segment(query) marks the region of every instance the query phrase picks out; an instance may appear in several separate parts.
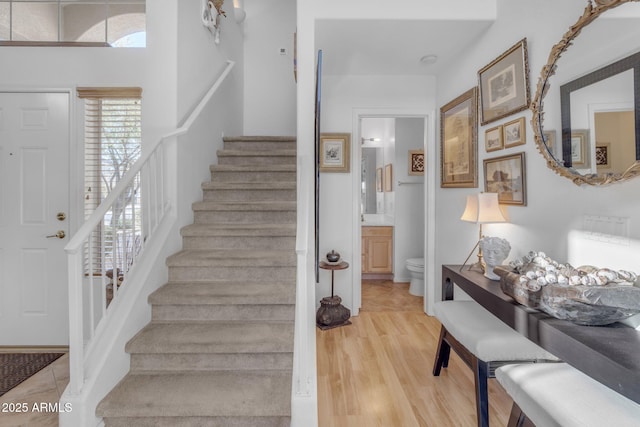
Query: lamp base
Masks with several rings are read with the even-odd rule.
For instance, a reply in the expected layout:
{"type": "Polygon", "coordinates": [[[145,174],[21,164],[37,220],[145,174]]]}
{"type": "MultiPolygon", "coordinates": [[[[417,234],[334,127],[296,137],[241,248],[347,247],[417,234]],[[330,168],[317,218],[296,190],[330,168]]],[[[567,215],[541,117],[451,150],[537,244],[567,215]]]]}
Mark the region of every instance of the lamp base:
{"type": "Polygon", "coordinates": [[[484,274],[486,270],[485,269],[484,263],[483,263],[480,261],[476,262],[476,263],[469,265],[468,269],[469,271],[474,270],[484,274]]]}
{"type": "MultiPolygon", "coordinates": [[[[468,270],[471,271],[472,269],[476,269],[482,273],[484,274],[486,270],[485,265],[483,261],[481,250],[479,250],[478,255],[478,261],[475,263],[469,266],[468,270]]],[[[463,271],[461,270],[466,266],[469,259],[475,250],[479,246],[480,240],[478,240],[465,260],[459,271],[463,271]]]]}

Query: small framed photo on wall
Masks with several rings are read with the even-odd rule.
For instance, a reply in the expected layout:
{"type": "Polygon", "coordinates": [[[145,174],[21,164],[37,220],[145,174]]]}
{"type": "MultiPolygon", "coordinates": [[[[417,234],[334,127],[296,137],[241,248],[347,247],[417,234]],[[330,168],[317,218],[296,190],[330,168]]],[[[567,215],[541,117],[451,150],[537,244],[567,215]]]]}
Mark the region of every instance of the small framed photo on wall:
{"type": "Polygon", "coordinates": [[[320,136],[320,172],[350,172],[350,133],[337,133],[331,134],[327,133],[320,136]]]}
{"type": "Polygon", "coordinates": [[[409,150],[409,160],[408,175],[412,175],[417,176],[424,175],[424,150],[409,150]]]}
{"type": "Polygon", "coordinates": [[[384,188],[384,192],[389,192],[393,191],[392,182],[393,177],[391,176],[393,175],[392,170],[392,164],[388,164],[384,166],[384,177],[383,182],[384,188]]]}
{"type": "Polygon", "coordinates": [[[504,124],[503,127],[503,135],[505,149],[516,146],[526,144],[526,132],[525,117],[520,118],[515,120],[504,124]]]}
{"type": "Polygon", "coordinates": [[[503,138],[503,133],[502,126],[498,126],[493,128],[492,128],[485,131],[485,150],[488,152],[496,151],[501,149],[504,147],[503,138]]]}
{"type": "Polygon", "coordinates": [[[498,193],[498,199],[501,204],[517,205],[526,206],[526,185],[525,152],[515,154],[492,158],[484,160],[484,191],[489,192],[498,193]]]}

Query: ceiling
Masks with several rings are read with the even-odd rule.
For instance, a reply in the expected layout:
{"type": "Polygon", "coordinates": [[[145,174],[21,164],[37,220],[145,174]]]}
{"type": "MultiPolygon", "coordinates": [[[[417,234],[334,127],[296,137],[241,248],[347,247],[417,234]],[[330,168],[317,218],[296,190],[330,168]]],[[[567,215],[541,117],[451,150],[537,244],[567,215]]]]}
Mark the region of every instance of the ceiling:
{"type": "Polygon", "coordinates": [[[316,25],[316,48],[323,50],[323,75],[436,75],[450,60],[464,52],[471,42],[476,39],[489,28],[493,21],[454,21],[396,20],[335,20],[317,20],[316,25]],[[420,59],[426,55],[438,55],[437,63],[429,65],[421,63],[420,59]]]}

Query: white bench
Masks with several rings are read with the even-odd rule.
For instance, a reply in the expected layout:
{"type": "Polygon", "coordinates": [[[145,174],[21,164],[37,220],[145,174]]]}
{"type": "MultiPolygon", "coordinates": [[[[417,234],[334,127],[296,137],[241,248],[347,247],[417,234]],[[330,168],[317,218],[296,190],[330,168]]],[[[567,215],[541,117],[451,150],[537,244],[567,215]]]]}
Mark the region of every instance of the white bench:
{"type": "Polygon", "coordinates": [[[496,371],[497,380],[514,401],[508,426],[520,426],[528,419],[539,427],[601,427],[605,426],[626,427],[636,427],[640,425],[640,405],[598,382],[566,363],[555,363],[551,364],[519,364],[500,367],[496,371]]]}
{"type": "Polygon", "coordinates": [[[451,347],[474,372],[478,427],[489,427],[487,379],[495,377],[495,369],[506,364],[526,362],[557,361],[558,359],[510,327],[474,301],[442,301],[434,304],[434,313],[442,325],[433,371],[433,376],[439,376],[442,367],[447,368],[451,347]]]}

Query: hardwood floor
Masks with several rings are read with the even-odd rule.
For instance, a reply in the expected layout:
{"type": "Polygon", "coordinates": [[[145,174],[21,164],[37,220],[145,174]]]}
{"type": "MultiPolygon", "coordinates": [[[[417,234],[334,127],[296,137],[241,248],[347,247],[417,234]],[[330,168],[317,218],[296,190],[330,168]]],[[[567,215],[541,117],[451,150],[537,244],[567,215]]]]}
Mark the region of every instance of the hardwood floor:
{"type": "MultiPolygon", "coordinates": [[[[390,281],[363,281],[363,305],[358,317],[351,317],[352,325],[324,331],[316,329],[318,370],[318,406],[320,427],[409,427],[413,426],[434,427],[476,427],[474,386],[471,371],[453,352],[448,366],[438,378],[431,374],[441,323],[422,312],[422,298],[408,294],[408,283],[396,284],[390,281]]],[[[495,380],[489,380],[490,421],[493,426],[506,426],[512,401],[495,380]]]]}

